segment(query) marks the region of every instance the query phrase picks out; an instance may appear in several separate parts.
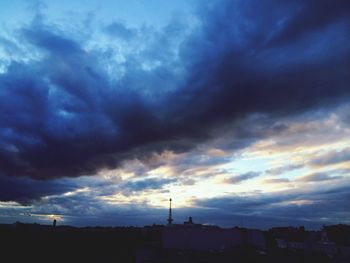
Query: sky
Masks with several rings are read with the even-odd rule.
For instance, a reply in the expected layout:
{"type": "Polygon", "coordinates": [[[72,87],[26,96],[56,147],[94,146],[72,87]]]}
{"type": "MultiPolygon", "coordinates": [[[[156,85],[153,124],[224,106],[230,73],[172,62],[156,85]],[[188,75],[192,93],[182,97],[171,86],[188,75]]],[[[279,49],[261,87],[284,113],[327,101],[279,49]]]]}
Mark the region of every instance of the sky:
{"type": "Polygon", "coordinates": [[[175,1],[153,0],[58,1],[2,0],[0,4],[0,223],[20,222],[49,224],[55,219],[62,225],[85,226],[138,226],[166,223],[169,201],[172,197],[174,223],[181,223],[192,215],[194,222],[225,227],[237,226],[266,229],[273,226],[304,226],[312,230],[328,224],[350,224],[350,5],[349,0],[263,0],[183,0],[175,1]]]}

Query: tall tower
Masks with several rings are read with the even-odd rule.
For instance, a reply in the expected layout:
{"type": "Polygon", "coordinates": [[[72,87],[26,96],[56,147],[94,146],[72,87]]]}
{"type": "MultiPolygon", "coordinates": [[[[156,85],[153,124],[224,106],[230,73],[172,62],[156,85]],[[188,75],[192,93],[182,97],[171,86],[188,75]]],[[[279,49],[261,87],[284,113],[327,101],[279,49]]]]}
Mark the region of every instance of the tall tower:
{"type": "Polygon", "coordinates": [[[171,203],[172,205],[172,200],[170,197],[169,202],[169,216],[167,220],[168,221],[168,225],[172,225],[173,220],[172,215],[172,210],[171,203]]]}

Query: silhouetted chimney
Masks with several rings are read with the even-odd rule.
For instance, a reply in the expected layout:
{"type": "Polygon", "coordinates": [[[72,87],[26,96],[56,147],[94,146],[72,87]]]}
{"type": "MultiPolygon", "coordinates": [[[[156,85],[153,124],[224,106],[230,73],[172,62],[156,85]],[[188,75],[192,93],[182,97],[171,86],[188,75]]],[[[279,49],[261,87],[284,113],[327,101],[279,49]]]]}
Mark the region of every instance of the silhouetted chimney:
{"type": "Polygon", "coordinates": [[[53,227],[56,227],[56,224],[57,222],[55,218],[53,221],[53,227]]]}

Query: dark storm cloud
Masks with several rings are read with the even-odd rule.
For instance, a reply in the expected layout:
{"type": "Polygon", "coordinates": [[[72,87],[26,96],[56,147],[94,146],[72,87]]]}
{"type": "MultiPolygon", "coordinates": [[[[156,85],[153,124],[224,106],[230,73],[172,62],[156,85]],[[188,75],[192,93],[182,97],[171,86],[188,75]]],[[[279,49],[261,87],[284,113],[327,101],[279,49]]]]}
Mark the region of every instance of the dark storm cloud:
{"type": "Polygon", "coordinates": [[[3,172],[10,175],[27,175],[37,178],[50,178],[64,176],[75,176],[94,173],[101,167],[115,167],[121,158],[116,154],[126,152],[134,146],[141,145],[156,138],[161,137],[159,125],[151,109],[146,106],[136,94],[127,90],[120,91],[117,87],[111,91],[107,92],[110,87],[106,76],[96,64],[96,58],[88,54],[74,41],[41,28],[34,30],[25,30],[24,34],[32,44],[44,51],[46,56],[43,60],[30,66],[14,63],[9,67],[6,73],[0,76],[1,93],[3,102],[0,106],[2,145],[0,152],[0,162],[3,172]]]}
{"type": "MultiPolygon", "coordinates": [[[[345,0],[327,1],[329,0],[309,0],[305,1],[299,0],[288,4],[287,7],[292,7],[294,12],[294,17],[285,16],[285,19],[280,22],[286,23],[285,24],[284,30],[274,37],[269,44],[273,43],[277,45],[282,44],[287,44],[292,39],[296,39],[301,38],[313,31],[328,27],[333,21],[342,21],[349,13],[349,2],[345,0]]],[[[282,2],[287,3],[287,0],[282,2]]]]}
{"type": "MultiPolygon", "coordinates": [[[[349,95],[347,86],[348,76],[346,69],[349,65],[349,52],[344,35],[349,33],[349,19],[345,16],[343,11],[337,16],[329,18],[329,27],[344,19],[346,25],[340,32],[336,41],[326,26],[316,24],[304,33],[305,37],[301,40],[298,34],[288,34],[287,45],[269,45],[270,34],[278,27],[279,31],[274,38],[284,34],[295,21],[305,20],[297,14],[286,13],[285,6],[289,1],[269,2],[253,1],[248,2],[242,1],[231,1],[223,7],[217,5],[207,15],[211,18],[204,21],[204,32],[201,36],[192,40],[192,47],[194,46],[195,54],[190,48],[186,55],[191,56],[197,55],[191,71],[191,77],[188,84],[193,95],[189,97],[187,88],[183,95],[190,106],[186,110],[190,111],[189,118],[193,115],[193,125],[199,125],[198,119],[208,123],[233,120],[252,112],[267,112],[271,114],[298,112],[331,100],[341,95],[349,95]],[[333,40],[340,46],[339,50],[326,50],[327,45],[331,45],[333,40]],[[281,16],[292,16],[287,23],[280,25],[281,16]],[[325,50],[317,46],[321,40],[325,50]],[[238,8],[239,12],[235,12],[234,8],[238,8]],[[337,87],[331,90],[330,86],[337,87]],[[282,14],[277,13],[284,10],[282,14]]],[[[315,8],[326,11],[328,1],[304,2],[299,1],[300,7],[306,10],[315,8]]]]}
{"type": "MultiPolygon", "coordinates": [[[[0,77],[0,170],[8,176],[27,176],[39,179],[76,176],[94,174],[100,169],[117,167],[124,160],[130,158],[147,158],[148,153],[166,150],[185,151],[216,135],[222,125],[230,124],[236,139],[233,148],[243,147],[267,134],[248,131],[259,124],[259,120],[246,121],[253,113],[262,113],[273,123],[279,116],[299,113],[307,110],[348,100],[350,76],[348,72],[350,65],[349,30],[350,19],[349,2],[340,0],[332,6],[329,1],[221,1],[200,11],[201,26],[197,28],[181,43],[177,57],[173,58],[171,38],[179,36],[182,25],[164,27],[165,34],[159,34],[159,40],[163,47],[153,43],[151,49],[126,58],[124,75],[118,80],[112,80],[103,63],[109,54],[85,50],[84,44],[56,28],[37,21],[19,33],[22,43],[40,53],[40,58],[27,63],[13,62],[0,77]],[[153,57],[160,63],[159,67],[144,69],[140,66],[145,58],[149,60],[153,57]],[[177,84],[167,89],[161,90],[166,83],[177,84]],[[248,124],[242,129],[242,123],[248,124]]],[[[114,24],[114,32],[127,38],[131,37],[127,28],[114,24]]],[[[285,128],[271,125],[279,132],[285,128]]]]}
{"type": "Polygon", "coordinates": [[[30,203],[34,200],[38,200],[44,196],[60,194],[75,190],[77,187],[76,185],[63,181],[44,181],[34,180],[30,178],[22,177],[17,177],[17,178],[5,176],[0,176],[0,200],[5,201],[15,201],[25,205],[30,203]]]}

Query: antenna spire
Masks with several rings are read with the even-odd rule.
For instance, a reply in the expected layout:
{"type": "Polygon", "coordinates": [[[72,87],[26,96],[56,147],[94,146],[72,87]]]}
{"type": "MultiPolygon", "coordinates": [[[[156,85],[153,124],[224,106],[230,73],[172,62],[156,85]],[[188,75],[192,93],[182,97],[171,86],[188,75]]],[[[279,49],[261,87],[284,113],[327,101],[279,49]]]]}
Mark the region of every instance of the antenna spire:
{"type": "Polygon", "coordinates": [[[173,221],[172,214],[172,205],[171,207],[172,203],[172,199],[170,197],[169,202],[169,216],[167,220],[168,221],[168,225],[171,225],[173,221]]]}

